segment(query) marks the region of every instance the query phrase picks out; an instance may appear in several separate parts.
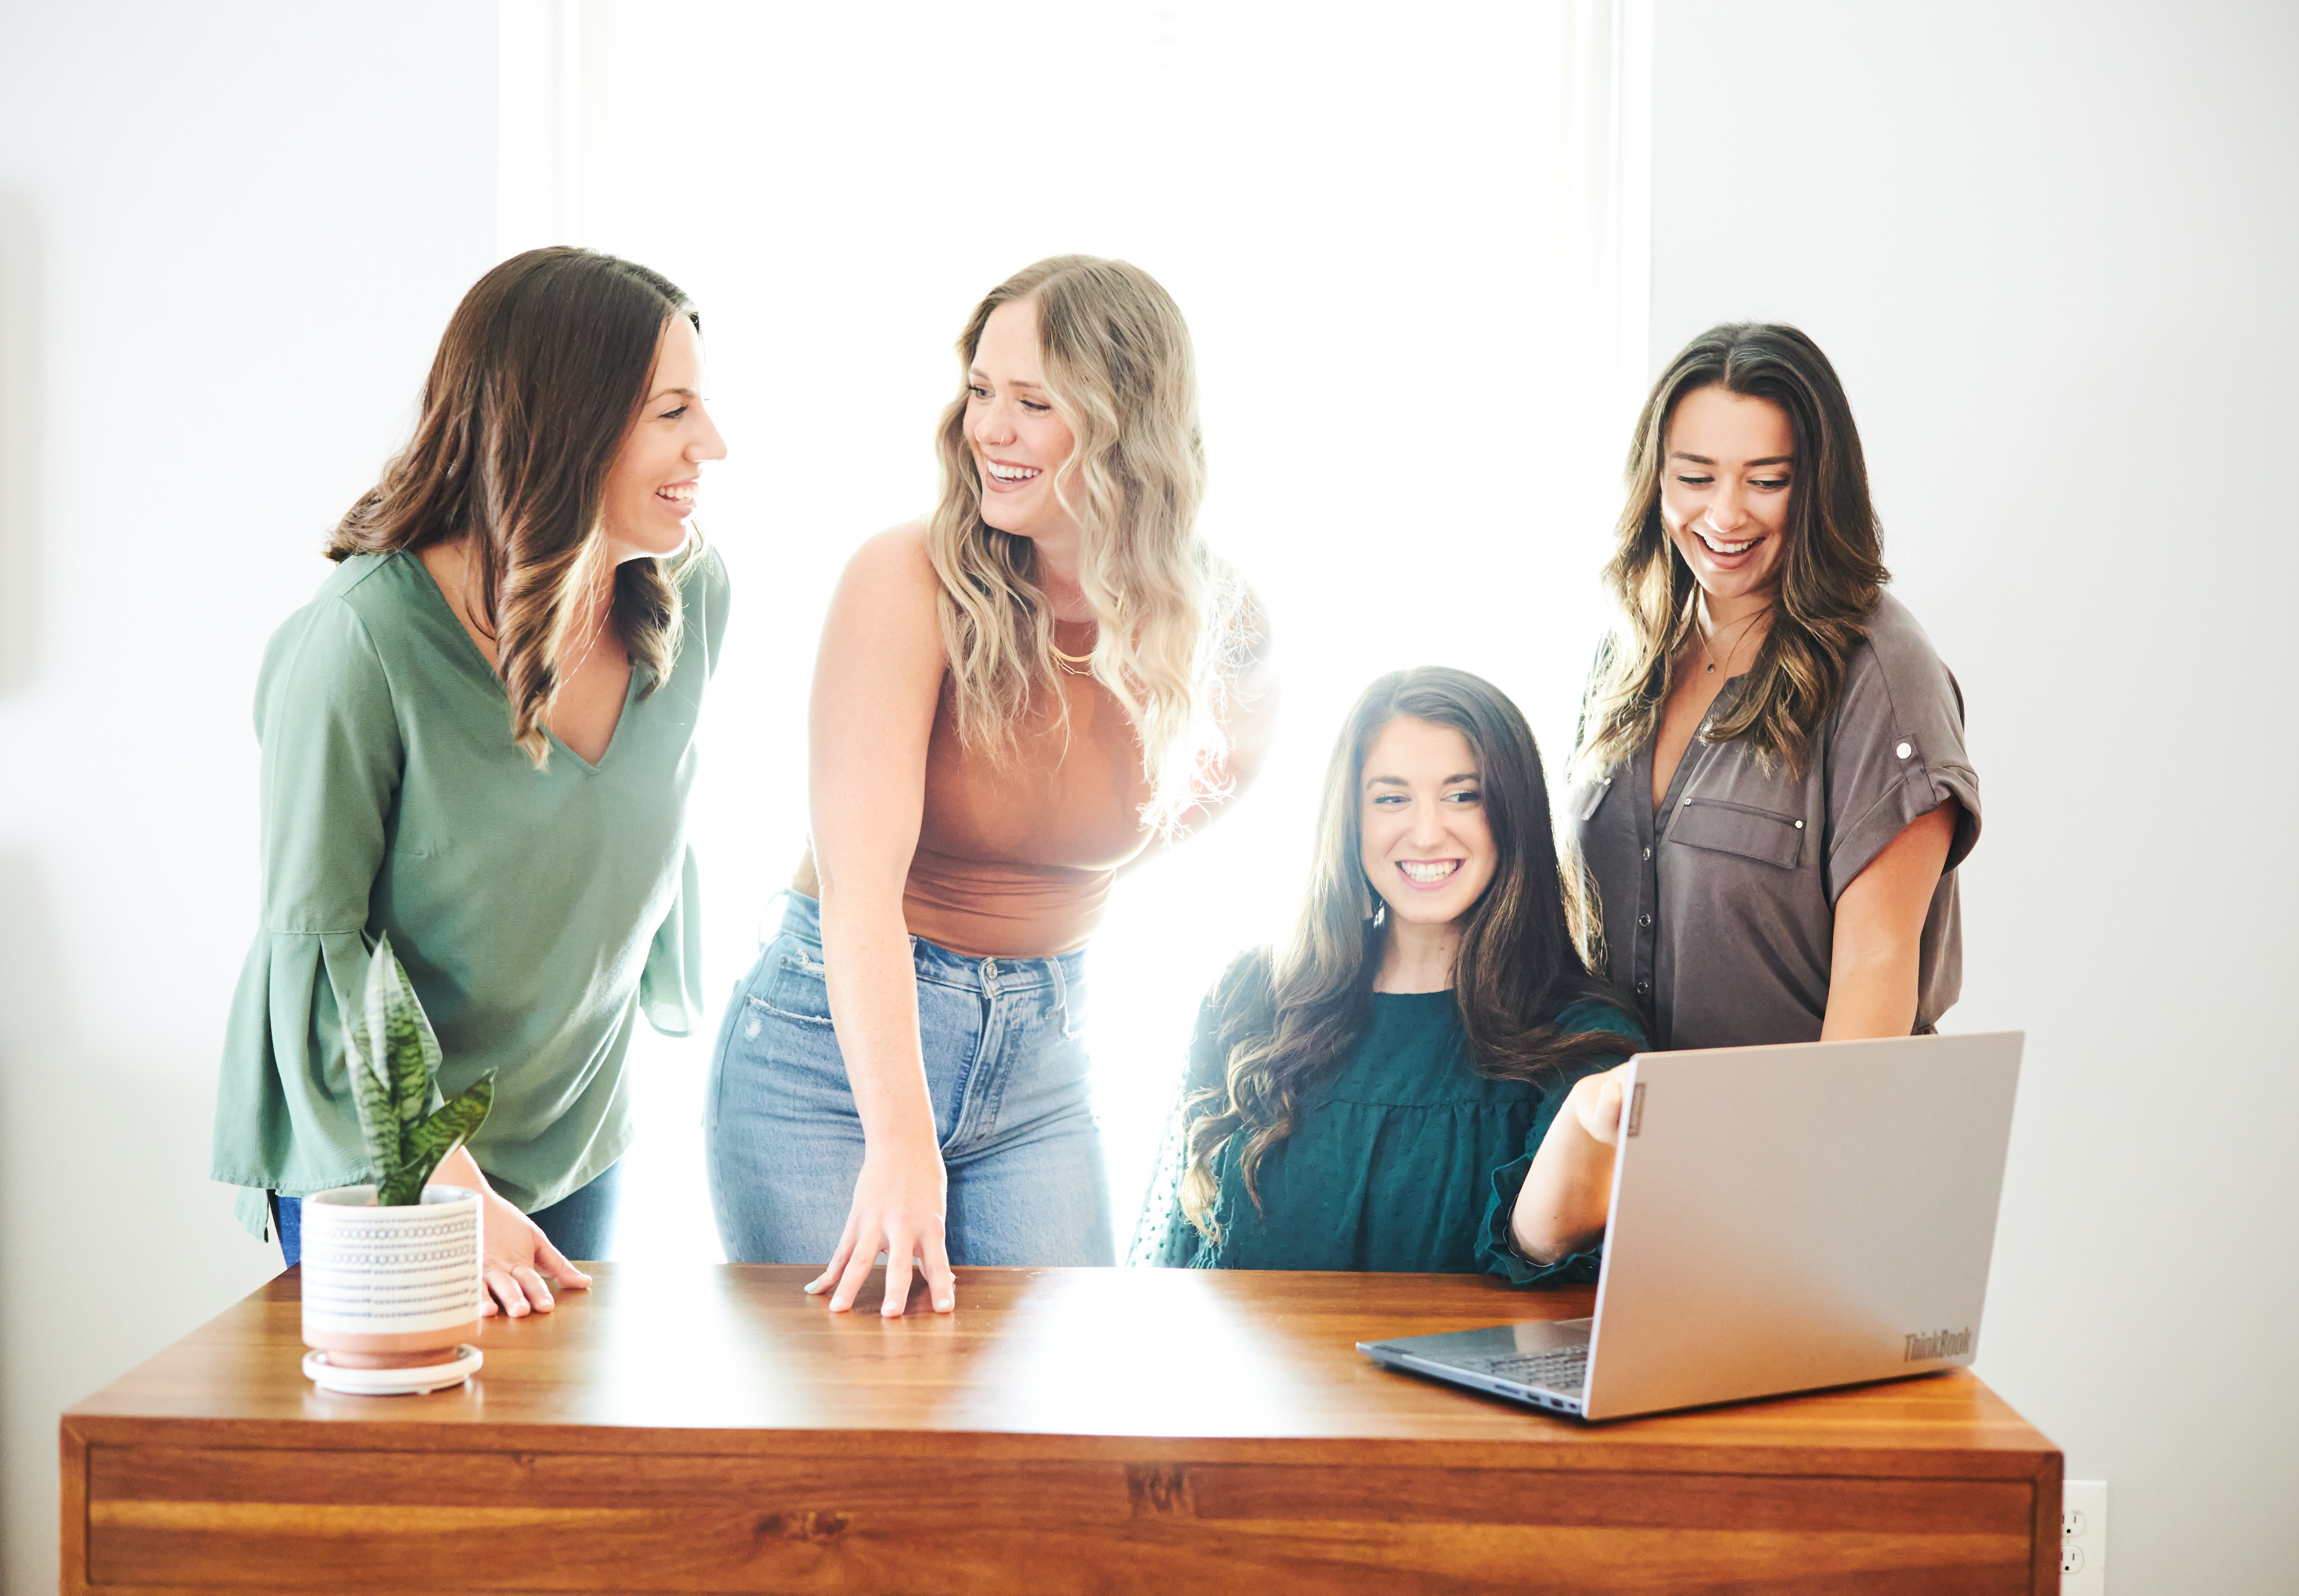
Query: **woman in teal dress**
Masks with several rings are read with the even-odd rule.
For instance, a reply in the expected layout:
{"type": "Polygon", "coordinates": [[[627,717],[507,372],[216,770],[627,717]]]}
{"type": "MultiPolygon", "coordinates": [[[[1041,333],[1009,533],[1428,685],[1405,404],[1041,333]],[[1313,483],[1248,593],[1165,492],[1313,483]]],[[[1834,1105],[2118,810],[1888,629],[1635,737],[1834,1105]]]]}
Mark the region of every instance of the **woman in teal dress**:
{"type": "Polygon", "coordinates": [[[261,917],[230,1014],[214,1127],[212,1177],[243,1188],[242,1218],[260,1235],[268,1218],[295,1263],[302,1196],[369,1179],[342,1048],[369,947],[387,932],[438,1035],[448,1095],[493,1071],[497,1094],[486,1124],[434,1178],[483,1194],[486,1309],[516,1317],[552,1307],[551,1286],[589,1283],[570,1261],[607,1253],[620,1158],[633,1135],[624,1060],[637,1018],[684,1035],[701,1013],[694,868],[685,836],[697,715],[726,625],[726,577],[687,523],[704,465],[726,451],[700,400],[700,322],[676,286],[643,267],[593,252],[555,247],[514,256],[480,279],[453,314],[430,372],[412,439],[328,541],[336,570],[270,640],[256,695],[261,756],[261,917]]]}
{"type": "Polygon", "coordinates": [[[1617,1067],[1642,1043],[1629,1004],[1592,974],[1572,930],[1580,895],[1560,872],[1538,749],[1522,714],[1492,685],[1459,670],[1424,668],[1382,676],[1360,698],[1332,753],[1321,810],[1314,877],[1290,938],[1237,960],[1202,1005],[1171,1161],[1180,1170],[1169,1201],[1153,1192],[1136,1261],[1183,1267],[1495,1273],[1523,1285],[1595,1278],[1621,1101],[1617,1067]]]}

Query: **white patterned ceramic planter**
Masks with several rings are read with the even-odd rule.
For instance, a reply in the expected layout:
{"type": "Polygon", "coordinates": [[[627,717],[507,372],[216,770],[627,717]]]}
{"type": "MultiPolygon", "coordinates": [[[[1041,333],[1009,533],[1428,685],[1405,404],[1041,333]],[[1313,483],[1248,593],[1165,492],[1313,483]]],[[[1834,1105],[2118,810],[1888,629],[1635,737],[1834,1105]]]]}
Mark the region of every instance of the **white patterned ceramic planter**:
{"type": "Polygon", "coordinates": [[[454,1357],[458,1344],[477,1337],[481,1309],[481,1202],[474,1191],[450,1186],[427,1186],[420,1204],[373,1207],[374,1186],[357,1186],[323,1192],[304,1199],[302,1210],[302,1323],[305,1344],[325,1352],[330,1363],[347,1368],[396,1369],[440,1364],[454,1357]]]}

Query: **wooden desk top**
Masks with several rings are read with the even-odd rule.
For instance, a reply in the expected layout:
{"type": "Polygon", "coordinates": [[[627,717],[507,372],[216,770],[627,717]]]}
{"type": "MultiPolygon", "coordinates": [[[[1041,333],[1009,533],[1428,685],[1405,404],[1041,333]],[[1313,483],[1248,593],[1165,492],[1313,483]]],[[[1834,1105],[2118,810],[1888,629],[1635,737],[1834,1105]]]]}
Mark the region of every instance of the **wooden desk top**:
{"type": "Polygon", "coordinates": [[[599,1264],[592,1291],[564,1294],[553,1315],[486,1323],[486,1367],[470,1387],[421,1397],[356,1398],[320,1392],[301,1373],[299,1276],[293,1270],[66,1413],[66,1425],[92,1442],[229,1429],[242,1444],[401,1450],[484,1443],[561,1451],[794,1451],[814,1443],[851,1454],[862,1431],[903,1452],[1042,1457],[1155,1454],[1170,1440],[1175,1458],[1317,1461],[1350,1459],[1531,1468],[2027,1477],[2053,1446],[1978,1379],[1962,1371],[1829,1393],[1592,1426],[1382,1369],[1355,1350],[1356,1342],[1592,1311],[1589,1287],[1526,1293],[1480,1277],[1019,1269],[961,1269],[959,1311],[883,1321],[874,1311],[836,1316],[799,1289],[814,1271],[795,1266],[682,1268],[599,1264]]]}
{"type": "Polygon", "coordinates": [[[320,1393],[300,1374],[299,1279],[292,1271],[67,1413],[60,1426],[63,1591],[165,1596],[288,1588],[431,1596],[452,1591],[1068,1592],[1082,1596],[1253,1588],[1259,1596],[1490,1591],[2029,1592],[2056,1590],[2061,1457],[1979,1380],[1961,1371],[1833,1393],[1591,1426],[1379,1368],[1355,1342],[1588,1311],[1589,1290],[1524,1293],[1475,1277],[962,1269],[956,1316],[834,1316],[800,1291],[806,1268],[606,1266],[549,1316],[486,1326],[486,1367],[469,1387],[425,1396],[364,1399],[320,1393]]]}

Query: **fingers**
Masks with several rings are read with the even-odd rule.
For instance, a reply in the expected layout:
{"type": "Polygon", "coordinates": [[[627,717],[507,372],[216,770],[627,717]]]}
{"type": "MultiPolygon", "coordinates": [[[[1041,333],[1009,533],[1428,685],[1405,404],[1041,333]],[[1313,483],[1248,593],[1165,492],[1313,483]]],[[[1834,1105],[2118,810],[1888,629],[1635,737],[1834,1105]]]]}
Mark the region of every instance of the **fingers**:
{"type": "Polygon", "coordinates": [[[905,1311],[911,1279],[915,1243],[911,1239],[898,1234],[889,1236],[886,1247],[887,1265],[880,1313],[886,1318],[900,1318],[905,1311]]]}
{"type": "Polygon", "coordinates": [[[831,1311],[842,1312],[850,1311],[863,1284],[867,1281],[883,1244],[883,1235],[877,1226],[872,1225],[859,1230],[856,1245],[847,1261],[829,1304],[831,1311]]]}
{"type": "Polygon", "coordinates": [[[935,1311],[946,1313],[954,1310],[955,1288],[954,1273],[949,1262],[944,1237],[938,1231],[923,1238],[921,1245],[924,1277],[928,1286],[931,1302],[935,1311]]]}
{"type": "Polygon", "coordinates": [[[1582,1116],[1584,1129],[1594,1140],[1609,1146],[1618,1145],[1624,1096],[1622,1082],[1608,1073],[1598,1079],[1598,1083],[1582,1116]]]}
{"type": "Polygon", "coordinates": [[[532,1310],[527,1294],[508,1269],[495,1268],[487,1270],[483,1277],[485,1285],[495,1302],[500,1303],[502,1315],[514,1319],[527,1316],[532,1310]]]}
{"type": "Polygon", "coordinates": [[[859,1225],[859,1214],[851,1212],[838,1245],[824,1271],[803,1288],[808,1294],[817,1294],[828,1287],[834,1279],[843,1272],[854,1249],[859,1225]]]}
{"type": "Polygon", "coordinates": [[[552,1311],[555,1305],[550,1292],[537,1270],[527,1266],[515,1266],[512,1271],[513,1279],[524,1291],[534,1311],[544,1314],[552,1311]]]}
{"type": "MultiPolygon", "coordinates": [[[[588,1289],[592,1278],[569,1261],[537,1227],[535,1232],[535,1273],[550,1277],[563,1289],[588,1289]]],[[[538,1302],[538,1307],[547,1311],[549,1303],[538,1302]]]]}

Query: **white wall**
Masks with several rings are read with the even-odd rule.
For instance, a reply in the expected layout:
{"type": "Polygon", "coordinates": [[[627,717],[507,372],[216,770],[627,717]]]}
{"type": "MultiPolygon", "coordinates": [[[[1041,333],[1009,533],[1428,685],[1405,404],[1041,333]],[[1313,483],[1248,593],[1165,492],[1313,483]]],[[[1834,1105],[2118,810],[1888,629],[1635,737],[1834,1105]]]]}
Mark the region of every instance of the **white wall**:
{"type": "MultiPolygon", "coordinates": [[[[2295,21],[2280,5],[1894,7],[1663,0],[1656,32],[1654,351],[1726,315],[1796,318],[1838,360],[1863,420],[1899,583],[1966,686],[1988,829],[1967,875],[1968,993],[1951,1026],[2021,1025],[2032,1037],[1981,1370],[2068,1450],[2071,1472],[2112,1483],[2115,1590],[2241,1592],[2287,1586],[2299,1408],[2283,1343],[2295,1312],[2294,1055],[2269,1002],[2295,948],[2281,914],[2298,874],[2278,799],[2294,774],[2279,701],[2296,555],[2277,513],[2295,410],[2285,367],[2295,343],[2295,21]]],[[[53,1588],[54,1414],[263,1279],[275,1256],[238,1235],[203,1168],[218,1037],[254,914],[253,678],[264,636],[321,576],[316,541],[394,442],[447,310],[494,253],[494,22],[491,7],[0,4],[0,1399],[7,1588],[53,1588]]]]}
{"type": "Polygon", "coordinates": [[[2025,1028],[2029,1040],[1979,1370],[2066,1451],[2070,1476],[2110,1481],[2111,1588],[2118,1592],[2288,1591],[2299,1584],[2299,1388],[2290,1354],[2299,1291],[2299,1075],[2280,1003],[2294,958],[2290,619],[2299,551],[2283,513],[2295,434],[2299,269],[2299,12],[2281,4],[1845,5],[1823,0],[1663,0],[1656,23],[1653,352],[1656,363],[1714,320],[1751,316],[1800,323],[1836,360],[1857,409],[1896,583],[1963,685],[1987,826],[1966,876],[1966,994],[1950,1029],[2025,1028]]]}
{"type": "Polygon", "coordinates": [[[205,1180],[208,1131],[225,1010],[255,922],[253,683],[265,637],[324,575],[320,536],[373,475],[404,426],[436,339],[459,294],[494,258],[494,27],[493,5],[401,0],[388,6],[4,2],[0,8],[0,1407],[4,1415],[4,1586],[26,1593],[54,1589],[56,1413],[260,1284],[278,1258],[233,1226],[229,1192],[205,1180]]]}

